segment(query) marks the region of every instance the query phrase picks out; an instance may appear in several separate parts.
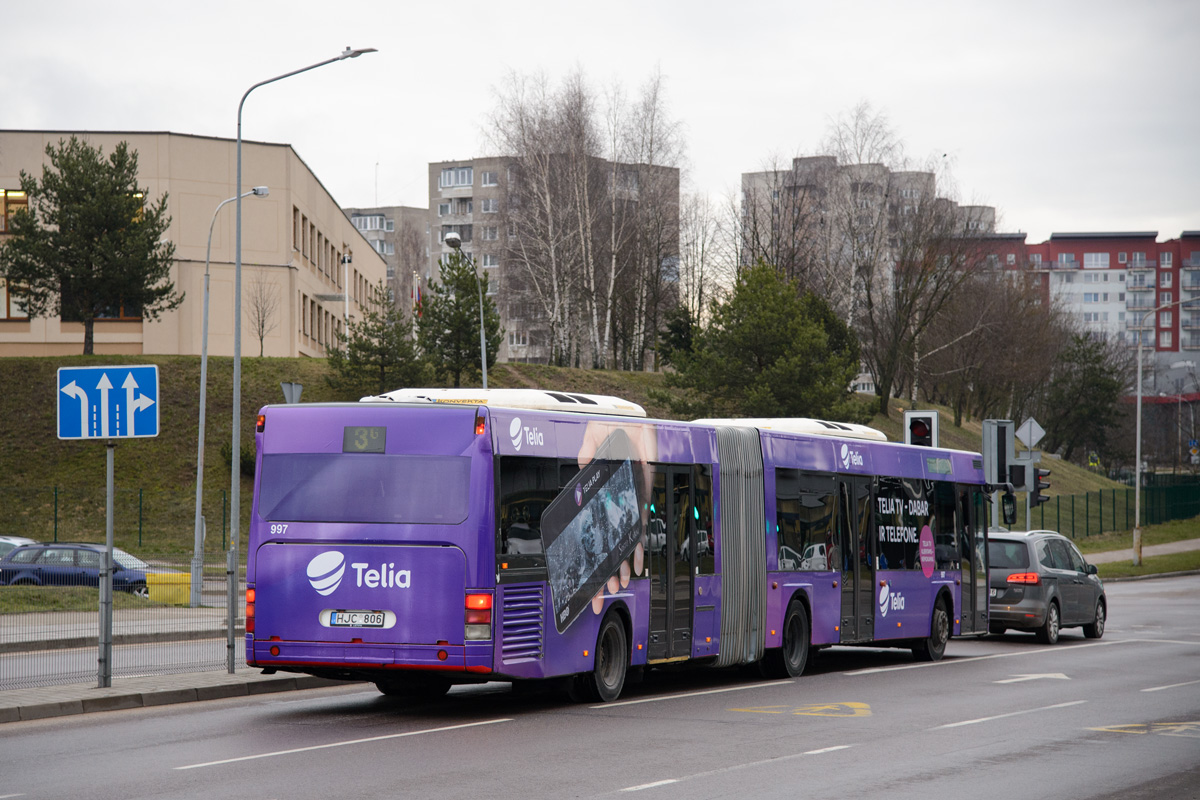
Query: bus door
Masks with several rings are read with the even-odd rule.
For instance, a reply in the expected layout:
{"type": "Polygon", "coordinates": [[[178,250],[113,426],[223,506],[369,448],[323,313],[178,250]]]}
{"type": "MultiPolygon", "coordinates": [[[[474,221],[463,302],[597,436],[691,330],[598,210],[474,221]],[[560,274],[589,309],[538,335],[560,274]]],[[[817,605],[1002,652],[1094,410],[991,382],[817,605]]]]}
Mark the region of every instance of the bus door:
{"type": "Polygon", "coordinates": [[[840,637],[841,642],[867,641],[874,638],[874,543],[870,528],[870,479],[851,476],[839,476],[838,538],[842,589],[840,637]]]}
{"type": "Polygon", "coordinates": [[[960,634],[986,633],[988,629],[988,572],[986,562],[986,530],[987,518],[986,497],[979,487],[958,485],[958,547],[961,560],[961,599],[960,634]]]}
{"type": "Polygon", "coordinates": [[[647,658],[652,661],[677,660],[690,657],[692,648],[692,607],[696,528],[690,467],[654,465],[646,555],[651,582],[649,640],[647,658]]]}

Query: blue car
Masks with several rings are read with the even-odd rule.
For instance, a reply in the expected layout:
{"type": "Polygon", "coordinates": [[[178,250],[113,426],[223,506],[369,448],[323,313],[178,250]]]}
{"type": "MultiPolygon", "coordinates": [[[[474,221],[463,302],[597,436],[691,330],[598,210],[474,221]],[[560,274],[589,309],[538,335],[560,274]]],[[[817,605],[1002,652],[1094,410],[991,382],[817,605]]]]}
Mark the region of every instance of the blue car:
{"type": "MultiPolygon", "coordinates": [[[[49,543],[19,546],[0,559],[0,585],[61,586],[98,586],[103,565],[105,546],[96,544],[72,543],[49,543]]],[[[115,567],[113,577],[113,591],[125,591],[139,597],[149,598],[146,573],[155,571],[151,566],[119,548],[113,548],[115,567]]]]}

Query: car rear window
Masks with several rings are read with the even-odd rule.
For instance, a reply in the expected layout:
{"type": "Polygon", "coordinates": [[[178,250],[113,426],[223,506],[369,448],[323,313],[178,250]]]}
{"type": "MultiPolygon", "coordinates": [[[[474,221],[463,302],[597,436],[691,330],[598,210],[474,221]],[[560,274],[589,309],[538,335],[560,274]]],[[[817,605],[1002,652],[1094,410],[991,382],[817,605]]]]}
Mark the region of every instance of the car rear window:
{"type": "Polygon", "coordinates": [[[988,545],[989,566],[993,568],[1006,569],[1027,569],[1030,563],[1027,544],[1023,542],[1004,541],[992,539],[988,545]]]}

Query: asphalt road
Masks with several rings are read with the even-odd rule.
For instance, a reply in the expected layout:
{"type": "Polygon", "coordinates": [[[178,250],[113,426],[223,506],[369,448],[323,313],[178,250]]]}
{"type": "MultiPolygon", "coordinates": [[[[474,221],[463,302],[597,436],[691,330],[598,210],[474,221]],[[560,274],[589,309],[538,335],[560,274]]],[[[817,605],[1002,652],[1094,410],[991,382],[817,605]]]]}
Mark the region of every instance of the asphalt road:
{"type": "Polygon", "coordinates": [[[1051,648],[1024,634],[952,642],[942,663],[917,665],[906,651],[843,648],[821,653],[812,672],[794,681],[758,681],[741,672],[696,671],[652,676],[609,705],[573,705],[557,693],[513,694],[504,683],[457,689],[444,699],[416,704],[385,698],[369,687],[351,686],[11,724],[0,727],[0,798],[128,797],[395,798],[409,797],[544,798],[584,797],[693,798],[923,798],[934,796],[1091,798],[1196,797],[1200,779],[1200,576],[1111,584],[1109,627],[1098,643],[1071,629],[1051,648]]]}

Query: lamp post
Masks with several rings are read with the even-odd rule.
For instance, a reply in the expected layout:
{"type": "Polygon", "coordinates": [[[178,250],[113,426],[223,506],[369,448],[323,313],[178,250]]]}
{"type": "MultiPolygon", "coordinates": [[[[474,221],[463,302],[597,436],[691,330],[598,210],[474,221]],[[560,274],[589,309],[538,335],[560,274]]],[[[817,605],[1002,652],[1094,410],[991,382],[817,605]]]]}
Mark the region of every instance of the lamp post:
{"type": "MultiPolygon", "coordinates": [[[[208,338],[211,243],[215,222],[220,211],[227,204],[235,201],[238,197],[231,197],[219,203],[215,210],[210,225],[207,243],[203,292],[202,340],[197,457],[194,545],[191,574],[190,607],[200,606],[203,571],[203,552],[204,534],[202,518],[202,501],[206,408],[207,370],[207,342],[208,338]]],[[[240,195],[264,197],[270,194],[267,186],[258,186],[240,195]]]]}
{"type": "Polygon", "coordinates": [[[234,673],[235,647],[233,638],[236,618],[235,610],[237,581],[238,536],[240,523],[240,490],[241,360],[241,314],[242,216],[241,212],[242,184],[242,111],[247,98],[255,89],[323,66],[367,53],[376,52],[374,48],[352,49],[348,46],[338,56],[256,83],[243,94],[238,106],[236,152],[236,224],[235,247],[233,402],[232,417],[232,458],[230,504],[230,547],[227,554],[227,633],[227,670],[234,673]]]}
{"type": "MultiPolygon", "coordinates": [[[[486,342],[485,333],[485,323],[482,284],[477,275],[477,285],[479,296],[480,324],[480,343],[481,355],[482,389],[487,390],[486,342]]],[[[445,235],[445,242],[454,250],[461,253],[461,236],[453,231],[445,235]]]]}
{"type": "Polygon", "coordinates": [[[1143,314],[1137,332],[1138,336],[1135,429],[1135,512],[1133,534],[1133,566],[1140,566],[1142,562],[1142,542],[1140,502],[1142,474],[1141,430],[1143,386],[1143,348],[1144,340],[1142,328],[1146,325],[1146,320],[1161,311],[1181,304],[1185,301],[1181,298],[1177,300],[1161,304],[1143,314]]]}

